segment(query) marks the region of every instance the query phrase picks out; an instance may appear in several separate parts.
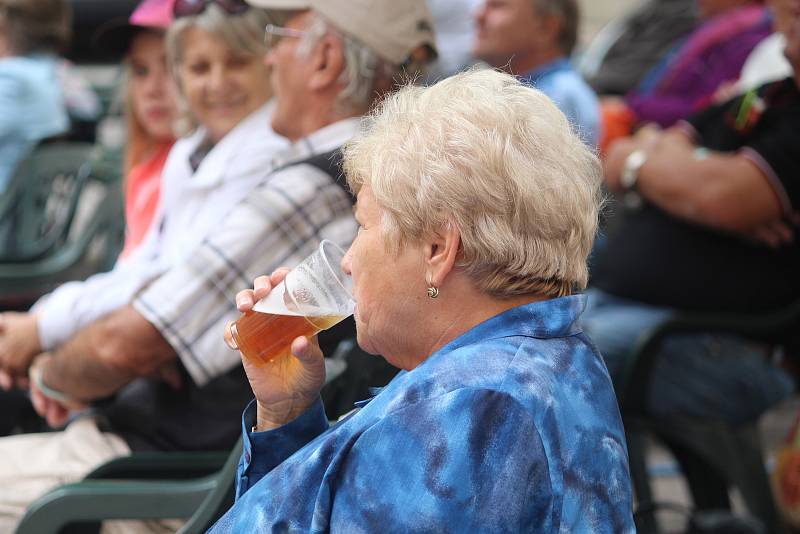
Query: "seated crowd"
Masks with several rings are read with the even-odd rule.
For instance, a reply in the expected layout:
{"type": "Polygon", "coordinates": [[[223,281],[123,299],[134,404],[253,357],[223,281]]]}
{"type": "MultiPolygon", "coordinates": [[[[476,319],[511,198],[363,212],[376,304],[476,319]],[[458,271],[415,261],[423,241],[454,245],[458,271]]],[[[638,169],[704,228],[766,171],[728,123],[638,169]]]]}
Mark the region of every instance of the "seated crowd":
{"type": "MultiPolygon", "coordinates": [[[[38,299],[29,311],[0,313],[0,463],[0,532],[12,532],[32,502],[60,484],[79,480],[108,460],[142,451],[228,450],[243,436],[234,506],[212,527],[211,532],[636,532],[624,428],[616,398],[640,334],[685,311],[768,312],[800,298],[800,181],[800,0],[649,0],[605,30],[576,64],[581,16],[577,0],[474,0],[469,64],[444,74],[437,58],[443,0],[142,0],[128,20],[103,25],[95,42],[123,60],[125,99],[125,244],[112,270],[62,285],[38,299]],[[339,267],[352,282],[355,316],[319,337],[296,337],[283,364],[256,365],[238,353],[228,325],[264,297],[325,239],[347,251],[339,267]],[[355,339],[348,370],[337,380],[361,395],[344,403],[327,402],[325,361],[355,339]],[[50,428],[42,433],[20,432],[19,419],[29,405],[50,428]]],[[[795,392],[795,376],[763,346],[733,335],[693,334],[669,337],[644,411],[657,415],[681,415],[747,424],[795,392]]],[[[0,192],[17,162],[42,141],[69,129],[64,84],[58,81],[57,54],[69,36],[70,9],[66,0],[0,0],[0,192]]],[[[107,522],[113,532],[175,532],[180,520],[107,522]]]]}

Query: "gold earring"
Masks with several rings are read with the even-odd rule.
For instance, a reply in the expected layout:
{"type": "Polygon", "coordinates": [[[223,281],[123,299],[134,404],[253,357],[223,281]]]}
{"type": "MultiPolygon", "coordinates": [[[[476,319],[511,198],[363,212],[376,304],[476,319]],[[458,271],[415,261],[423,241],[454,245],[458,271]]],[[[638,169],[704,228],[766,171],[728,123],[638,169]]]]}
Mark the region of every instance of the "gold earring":
{"type": "Polygon", "coordinates": [[[432,299],[438,298],[439,292],[438,288],[434,286],[432,282],[431,283],[430,278],[429,276],[426,280],[428,284],[427,292],[427,296],[432,299]]]}

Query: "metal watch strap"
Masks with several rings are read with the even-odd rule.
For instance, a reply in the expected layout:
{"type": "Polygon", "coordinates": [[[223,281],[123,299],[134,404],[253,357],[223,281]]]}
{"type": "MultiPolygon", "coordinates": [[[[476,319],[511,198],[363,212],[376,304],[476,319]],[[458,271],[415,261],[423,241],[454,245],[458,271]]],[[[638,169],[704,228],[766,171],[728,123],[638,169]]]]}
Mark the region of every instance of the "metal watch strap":
{"type": "Polygon", "coordinates": [[[647,159],[647,153],[642,149],[637,149],[627,156],[624,163],[620,178],[620,185],[626,190],[634,190],[639,177],[638,174],[640,169],[647,159]]]}

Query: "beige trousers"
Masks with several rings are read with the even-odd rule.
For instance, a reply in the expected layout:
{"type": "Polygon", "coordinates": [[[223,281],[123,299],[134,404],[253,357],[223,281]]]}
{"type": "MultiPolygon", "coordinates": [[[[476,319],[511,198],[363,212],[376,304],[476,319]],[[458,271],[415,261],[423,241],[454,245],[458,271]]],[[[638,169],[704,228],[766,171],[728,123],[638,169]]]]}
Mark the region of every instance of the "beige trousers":
{"type": "MultiPolygon", "coordinates": [[[[130,454],[130,448],[118,435],[100,431],[92,417],[82,417],[73,421],[62,431],[46,433],[17,435],[0,438],[0,534],[12,534],[29,504],[48,491],[61,484],[79,481],[95,468],[108,460],[130,454]]],[[[104,534],[171,532],[175,530],[171,525],[158,522],[124,521],[105,522],[103,529],[104,534]]]]}

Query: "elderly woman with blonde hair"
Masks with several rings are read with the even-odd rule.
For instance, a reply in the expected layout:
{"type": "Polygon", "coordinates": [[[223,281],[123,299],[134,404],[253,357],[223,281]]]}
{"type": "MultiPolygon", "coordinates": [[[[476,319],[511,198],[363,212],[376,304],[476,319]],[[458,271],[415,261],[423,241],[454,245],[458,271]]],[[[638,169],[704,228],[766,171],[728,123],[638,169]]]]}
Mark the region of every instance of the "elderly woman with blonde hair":
{"type": "MultiPolygon", "coordinates": [[[[425,88],[407,87],[384,101],[366,124],[365,131],[345,148],[344,162],[348,183],[357,196],[358,235],[341,264],[353,280],[358,344],[369,353],[379,354],[402,371],[371,400],[330,428],[318,397],[324,377],[323,357],[313,340],[298,337],[292,344],[294,365],[246,367],[256,399],[244,412],[245,449],[240,467],[237,501],[211,532],[256,531],[291,525],[299,531],[370,532],[633,532],[632,502],[623,429],[609,376],[601,358],[578,325],[585,298],[577,294],[587,283],[587,257],[593,243],[601,201],[598,159],[570,129],[567,119],[543,94],[498,71],[470,71],[425,88]]],[[[240,310],[247,311],[286,275],[281,269],[237,295],[240,310]]]]}

